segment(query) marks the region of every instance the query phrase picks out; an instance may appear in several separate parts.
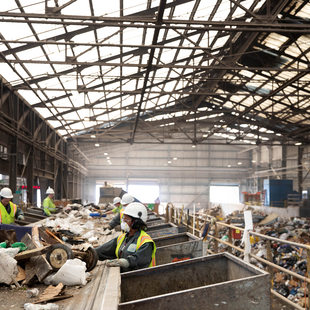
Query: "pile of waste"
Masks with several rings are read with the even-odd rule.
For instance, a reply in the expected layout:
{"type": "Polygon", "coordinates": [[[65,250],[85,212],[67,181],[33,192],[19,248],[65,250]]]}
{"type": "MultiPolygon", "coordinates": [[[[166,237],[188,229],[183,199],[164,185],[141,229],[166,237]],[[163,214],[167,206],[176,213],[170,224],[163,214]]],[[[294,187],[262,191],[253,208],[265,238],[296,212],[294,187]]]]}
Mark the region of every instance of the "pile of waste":
{"type": "MultiPolygon", "coordinates": [[[[62,211],[43,220],[33,227],[26,227],[11,225],[4,230],[0,230],[0,285],[6,285],[11,288],[19,289],[23,287],[29,291],[29,295],[36,295],[38,299],[36,302],[46,302],[71,297],[66,295],[64,290],[66,286],[83,286],[90,280],[92,275],[90,271],[96,266],[98,258],[94,247],[105,242],[107,237],[102,227],[108,220],[105,214],[105,210],[92,204],[85,206],[76,203],[66,205],[62,211]],[[38,290],[34,287],[42,283],[48,286],[44,292],[38,296],[38,290]]],[[[23,309],[38,309],[38,305],[31,303],[26,303],[23,309]]],[[[58,305],[52,304],[49,309],[58,309],[58,305]]]]}
{"type": "MultiPolygon", "coordinates": [[[[296,243],[310,245],[310,219],[306,218],[282,218],[275,214],[271,214],[267,215],[260,211],[252,210],[252,215],[254,228],[253,231],[265,235],[285,241],[291,241],[296,243]]],[[[250,262],[260,268],[273,273],[273,289],[278,293],[302,307],[309,307],[307,283],[275,268],[271,268],[267,265],[251,256],[250,262]]],[[[271,240],[270,242],[271,248],[272,263],[296,273],[302,276],[307,276],[307,254],[305,249],[297,246],[271,240]]],[[[243,211],[236,211],[223,218],[222,222],[233,225],[236,229],[229,229],[228,227],[217,224],[217,230],[218,238],[225,242],[231,240],[232,244],[244,250],[243,236],[244,220],[243,211]]],[[[266,239],[262,239],[252,234],[250,238],[251,246],[251,253],[260,258],[267,260],[267,248],[266,239]]],[[[223,252],[229,249],[228,245],[218,242],[218,251],[223,252]]],[[[245,257],[243,252],[236,249],[232,248],[232,253],[241,258],[245,257]]],[[[215,248],[215,240],[210,237],[208,247],[212,252],[215,248]]],[[[215,236],[215,230],[213,226],[208,233],[215,236]]]]}

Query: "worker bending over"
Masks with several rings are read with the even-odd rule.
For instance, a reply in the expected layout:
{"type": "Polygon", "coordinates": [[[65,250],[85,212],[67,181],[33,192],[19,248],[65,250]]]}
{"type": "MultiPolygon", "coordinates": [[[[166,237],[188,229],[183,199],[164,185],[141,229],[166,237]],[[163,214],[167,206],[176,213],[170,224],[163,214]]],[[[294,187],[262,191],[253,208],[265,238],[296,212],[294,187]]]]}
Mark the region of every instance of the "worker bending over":
{"type": "Polygon", "coordinates": [[[56,211],[57,210],[53,200],[54,194],[55,194],[53,189],[49,187],[48,188],[46,192],[46,193],[48,196],[44,199],[43,204],[44,211],[45,215],[49,216],[52,214],[50,213],[55,213],[56,211]]]}
{"type": "Polygon", "coordinates": [[[154,242],[151,238],[145,231],[146,227],[147,215],[146,207],[142,204],[137,202],[133,202],[128,205],[124,211],[121,223],[121,228],[123,232],[119,236],[96,248],[96,251],[100,260],[107,260],[107,266],[114,267],[120,266],[122,272],[155,266],[155,257],[156,247],[154,242]]]}
{"type": "Polygon", "coordinates": [[[113,200],[113,204],[114,208],[111,210],[104,213],[107,214],[114,214],[112,213],[116,214],[120,212],[122,208],[121,199],[120,197],[115,197],[113,200]]]}
{"type": "Polygon", "coordinates": [[[0,194],[0,223],[3,224],[11,224],[15,223],[15,219],[22,220],[24,220],[24,216],[23,211],[10,201],[13,197],[13,195],[11,189],[7,187],[1,189],[0,194]]]}
{"type": "Polygon", "coordinates": [[[121,223],[121,218],[122,220],[124,209],[125,211],[126,206],[133,202],[134,202],[134,198],[129,194],[128,193],[124,194],[121,200],[122,209],[116,214],[110,222],[110,223],[103,227],[106,229],[107,228],[111,230],[121,223]]]}

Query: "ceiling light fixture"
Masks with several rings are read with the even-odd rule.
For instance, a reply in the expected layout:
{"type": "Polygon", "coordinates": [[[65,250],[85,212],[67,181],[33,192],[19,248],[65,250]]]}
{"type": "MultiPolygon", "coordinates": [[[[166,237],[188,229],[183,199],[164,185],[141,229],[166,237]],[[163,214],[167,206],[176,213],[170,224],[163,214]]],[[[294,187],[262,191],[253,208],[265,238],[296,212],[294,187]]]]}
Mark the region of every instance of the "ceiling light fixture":
{"type": "Polygon", "coordinates": [[[89,137],[93,138],[96,138],[96,135],[92,135],[89,137]]]}
{"type": "Polygon", "coordinates": [[[96,143],[95,146],[98,147],[101,145],[98,143],[96,143]]]}

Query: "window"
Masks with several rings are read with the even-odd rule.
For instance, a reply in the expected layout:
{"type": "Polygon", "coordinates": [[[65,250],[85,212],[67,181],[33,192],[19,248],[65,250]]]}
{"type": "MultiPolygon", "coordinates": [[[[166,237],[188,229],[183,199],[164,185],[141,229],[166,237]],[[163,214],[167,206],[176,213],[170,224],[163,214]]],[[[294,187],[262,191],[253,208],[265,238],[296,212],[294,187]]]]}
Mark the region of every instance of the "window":
{"type": "Polygon", "coordinates": [[[132,195],[134,197],[139,200],[143,203],[154,203],[155,201],[159,196],[159,185],[157,184],[151,183],[153,184],[148,183],[144,183],[140,182],[142,183],[135,183],[129,184],[128,189],[128,193],[132,195]]]}
{"type": "Polygon", "coordinates": [[[4,160],[7,160],[8,158],[7,149],[8,148],[2,145],[0,145],[0,158],[4,160]]]}
{"type": "Polygon", "coordinates": [[[239,186],[210,186],[210,202],[215,203],[229,203],[234,204],[239,203],[239,186]]]}

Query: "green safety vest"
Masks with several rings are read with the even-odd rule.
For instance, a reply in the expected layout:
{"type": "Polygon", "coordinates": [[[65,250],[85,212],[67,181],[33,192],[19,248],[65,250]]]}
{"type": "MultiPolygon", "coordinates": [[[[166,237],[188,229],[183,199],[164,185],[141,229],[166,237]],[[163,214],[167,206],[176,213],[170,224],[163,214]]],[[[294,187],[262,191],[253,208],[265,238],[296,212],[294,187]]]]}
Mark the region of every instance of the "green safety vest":
{"type": "Polygon", "coordinates": [[[11,210],[9,214],[6,209],[2,203],[1,201],[0,203],[0,223],[5,224],[10,224],[15,222],[15,215],[17,211],[17,206],[10,201],[9,203],[11,208],[11,210]]]}
{"type": "Polygon", "coordinates": [[[121,205],[117,207],[116,207],[111,211],[114,213],[120,213],[120,212],[122,209],[122,205],[121,205]]]}
{"type": "MultiPolygon", "coordinates": [[[[153,246],[152,259],[150,264],[149,267],[153,267],[156,266],[155,254],[156,252],[156,247],[155,243],[152,239],[145,231],[141,230],[140,235],[137,241],[136,250],[136,251],[144,244],[148,242],[152,242],[153,244],[153,246]]],[[[124,234],[119,235],[117,239],[117,246],[115,252],[117,258],[119,258],[119,251],[120,247],[124,240],[126,235],[126,233],[122,233],[124,234]]]]}
{"type": "Polygon", "coordinates": [[[49,216],[52,213],[50,212],[54,212],[56,211],[56,207],[54,203],[53,204],[53,200],[48,196],[44,199],[43,204],[44,210],[47,215],[49,216]]]}

